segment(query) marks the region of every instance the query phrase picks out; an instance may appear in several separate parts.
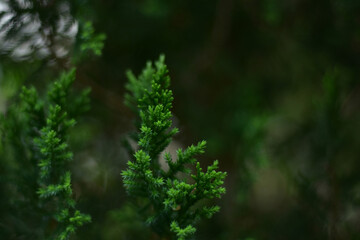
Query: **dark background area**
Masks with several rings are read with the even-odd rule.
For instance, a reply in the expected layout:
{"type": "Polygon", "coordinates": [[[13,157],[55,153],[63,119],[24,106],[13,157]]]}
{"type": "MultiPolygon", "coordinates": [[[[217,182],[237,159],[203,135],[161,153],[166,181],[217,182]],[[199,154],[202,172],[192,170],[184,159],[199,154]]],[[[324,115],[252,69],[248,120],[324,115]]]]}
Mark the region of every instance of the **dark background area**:
{"type": "Polygon", "coordinates": [[[71,135],[71,145],[76,157],[72,164],[74,189],[81,209],[92,216],[92,223],[80,229],[75,239],[155,239],[142,224],[134,209],[129,205],[120,174],[129,159],[121,143],[134,128],[133,121],[135,116],[123,104],[126,80],[125,71],[130,68],[138,75],[148,60],[154,60],[164,52],[172,81],[171,85],[174,95],[174,123],[181,130],[168,149],[173,152],[179,147],[183,148],[204,139],[208,141],[207,153],[200,160],[205,166],[215,159],[220,160],[220,169],[229,172],[225,183],[228,192],[218,203],[223,209],[210,220],[202,221],[196,234],[196,239],[280,240],[285,239],[360,239],[360,179],[359,175],[360,131],[360,1],[354,0],[248,0],[188,1],[142,0],[130,1],[108,0],[85,0],[67,1],[56,1],[23,1],[25,7],[11,8],[13,1],[2,1],[0,52],[0,111],[5,114],[7,107],[22,85],[35,85],[41,91],[63,71],[73,66],[77,67],[76,88],[91,87],[92,108],[79,122],[71,135]],[[82,55],[79,50],[81,42],[80,35],[84,21],[92,21],[96,33],[104,33],[106,37],[101,57],[90,54],[82,55]],[[59,31],[60,26],[68,24],[70,30],[59,31]]]}

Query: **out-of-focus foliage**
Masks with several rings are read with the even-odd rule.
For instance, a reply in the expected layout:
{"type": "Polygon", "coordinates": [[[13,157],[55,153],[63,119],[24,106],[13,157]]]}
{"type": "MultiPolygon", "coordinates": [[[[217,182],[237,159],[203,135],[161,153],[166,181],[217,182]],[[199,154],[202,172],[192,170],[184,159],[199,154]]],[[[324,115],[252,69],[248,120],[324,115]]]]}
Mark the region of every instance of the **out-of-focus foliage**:
{"type": "Polygon", "coordinates": [[[47,97],[43,101],[34,87],[27,88],[23,87],[18,103],[13,104],[6,115],[2,116],[1,139],[3,148],[0,153],[1,163],[6,170],[2,175],[2,204],[5,210],[1,213],[2,225],[0,232],[2,237],[7,238],[26,239],[49,238],[62,240],[69,239],[70,235],[74,233],[78,227],[90,221],[90,216],[81,213],[76,209],[71,186],[71,174],[68,166],[73,157],[67,143],[68,129],[74,125],[75,121],[72,117],[72,111],[67,112],[66,109],[73,109],[73,113],[79,113],[88,108],[88,89],[84,91],[75,98],[79,101],[73,101],[71,108],[69,100],[73,95],[70,88],[75,78],[75,69],[63,74],[58,81],[54,82],[47,92],[47,97]]]}
{"type": "Polygon", "coordinates": [[[102,52],[102,50],[104,46],[104,40],[106,39],[106,35],[102,33],[103,34],[96,34],[95,36],[94,29],[91,22],[86,22],[84,25],[83,30],[81,35],[81,39],[83,42],[81,45],[81,49],[82,51],[86,51],[91,50],[95,55],[100,56],[102,52]]]}
{"type": "MultiPolygon", "coordinates": [[[[161,51],[166,54],[172,80],[172,88],[174,96],[173,123],[182,130],[165,150],[171,152],[180,147],[190,145],[194,139],[207,139],[207,150],[203,157],[204,164],[213,159],[221,159],[220,170],[228,172],[226,183],[227,194],[217,204],[221,206],[221,211],[208,220],[199,224],[194,236],[198,239],[310,239],[358,239],[360,218],[358,165],[360,124],[360,59],[360,0],[293,0],[238,0],[188,1],[142,0],[136,1],[92,0],[29,1],[25,4],[36,2],[26,9],[12,10],[7,0],[0,3],[1,18],[0,25],[0,112],[8,119],[13,113],[9,106],[23,84],[35,86],[41,96],[48,82],[73,63],[78,65],[76,88],[91,86],[92,109],[70,134],[69,143],[75,153],[72,165],[72,178],[75,196],[80,196],[79,207],[92,216],[92,223],[78,230],[76,239],[156,239],[138,217],[136,206],[126,204],[127,198],[119,172],[125,169],[128,155],[121,142],[126,138],[130,146],[137,142],[136,134],[129,138],[127,134],[141,126],[138,120],[135,129],[132,120],[138,111],[130,111],[123,103],[124,98],[135,100],[125,96],[127,79],[124,73],[129,67],[138,73],[147,59],[154,59],[161,51]],[[95,39],[101,32],[107,36],[101,56],[81,52],[83,28],[88,20],[93,23],[95,39]],[[42,39],[39,22],[49,29],[55,29],[65,21],[70,27],[68,32],[46,30],[45,39],[37,42],[33,52],[27,50],[31,39],[42,39]],[[17,23],[1,27],[12,16],[17,16],[17,23]]],[[[10,126],[0,124],[2,137],[12,128],[24,128],[21,122],[12,122],[10,126]]],[[[13,161],[5,163],[1,160],[0,179],[15,166],[13,161]]],[[[0,146],[2,154],[23,156],[22,151],[11,151],[3,141],[0,146]]],[[[1,212],[6,212],[4,186],[0,185],[1,212]]],[[[20,216],[8,215],[0,220],[0,228],[7,222],[20,216]]],[[[28,209],[21,205],[25,214],[28,209]]]]}
{"type": "Polygon", "coordinates": [[[295,179],[295,183],[298,190],[296,198],[298,211],[298,216],[303,218],[304,223],[309,227],[318,225],[322,225],[326,230],[317,228],[312,231],[313,237],[319,239],[326,239],[330,236],[336,239],[355,239],[359,237],[359,232],[354,222],[356,219],[353,215],[358,206],[357,193],[356,194],[359,182],[356,176],[356,169],[358,164],[355,156],[348,155],[354,150],[356,144],[353,140],[353,134],[351,126],[356,126],[352,119],[344,115],[345,102],[348,97],[346,90],[340,80],[342,78],[338,70],[333,71],[328,71],[323,78],[322,87],[323,87],[321,96],[314,100],[313,112],[308,116],[308,121],[301,125],[290,137],[291,140],[286,143],[287,148],[285,152],[299,157],[305,164],[301,168],[292,166],[292,162],[288,161],[290,168],[295,179]],[[300,150],[298,145],[302,145],[300,150]]]}

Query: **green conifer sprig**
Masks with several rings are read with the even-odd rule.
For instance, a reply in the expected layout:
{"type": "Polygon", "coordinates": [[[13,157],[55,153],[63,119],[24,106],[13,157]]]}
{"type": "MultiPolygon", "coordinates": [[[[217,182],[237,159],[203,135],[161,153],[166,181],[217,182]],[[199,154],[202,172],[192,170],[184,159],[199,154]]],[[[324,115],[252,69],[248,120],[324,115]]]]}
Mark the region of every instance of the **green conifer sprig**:
{"type": "Polygon", "coordinates": [[[188,238],[189,236],[193,235],[196,231],[196,229],[190,225],[184,228],[180,228],[177,222],[175,221],[173,221],[170,227],[172,232],[176,233],[178,240],[184,240],[188,238]]]}
{"type": "MultiPolygon", "coordinates": [[[[64,240],[69,238],[70,234],[74,233],[77,228],[91,221],[90,216],[79,212],[75,207],[75,203],[71,186],[71,175],[68,169],[68,162],[72,160],[73,156],[72,152],[69,150],[66,142],[68,129],[75,125],[75,119],[69,118],[67,112],[63,110],[61,106],[67,107],[70,88],[75,78],[75,71],[74,69],[67,73],[63,74],[58,81],[54,83],[48,94],[49,102],[53,102],[49,107],[49,111],[45,127],[41,129],[39,138],[33,139],[40,151],[40,160],[38,165],[40,169],[39,180],[40,187],[38,193],[44,204],[51,204],[55,208],[50,210],[50,214],[52,214],[59,224],[58,229],[54,237],[55,239],[64,240]]],[[[74,108],[81,109],[81,104],[74,108]]]]}
{"type": "Polygon", "coordinates": [[[195,156],[205,153],[206,141],[202,141],[183,150],[179,149],[175,160],[169,153],[165,153],[164,161],[168,164],[168,170],[164,170],[160,165],[160,153],[164,151],[171,141],[173,136],[178,132],[178,128],[172,128],[172,115],[171,111],[173,98],[172,92],[169,88],[170,82],[167,67],[164,62],[165,58],[162,54],[153,68],[151,61],[147,63],[146,67],[137,79],[131,71],[126,72],[129,80],[126,88],[130,91],[126,96],[125,103],[138,114],[139,122],[139,131],[135,137],[138,141],[139,149],[135,152],[133,161],[128,161],[128,169],[122,172],[124,185],[129,195],[136,199],[139,199],[140,207],[148,214],[146,222],[151,226],[153,230],[161,236],[176,236],[177,240],[187,239],[195,233],[196,229],[194,225],[203,217],[210,217],[221,209],[217,206],[207,207],[199,207],[198,202],[205,199],[220,198],[225,192],[223,185],[226,173],[217,170],[219,161],[215,161],[204,173],[195,156]],[[187,177],[180,177],[176,174],[180,172],[186,173],[187,177]],[[191,175],[193,167],[190,166],[195,164],[195,172],[191,175]]]}
{"type": "Polygon", "coordinates": [[[71,174],[69,170],[69,163],[74,156],[67,145],[68,131],[75,123],[74,116],[88,108],[89,99],[88,98],[89,90],[84,90],[79,94],[72,94],[71,87],[75,79],[75,69],[66,73],[62,74],[60,78],[52,84],[47,93],[47,98],[42,101],[34,87],[27,88],[23,87],[21,95],[21,109],[25,124],[32,131],[25,134],[27,148],[31,149],[29,157],[34,165],[31,178],[37,180],[36,185],[38,189],[33,189],[38,196],[36,210],[41,211],[42,219],[38,222],[42,222],[43,233],[40,235],[44,238],[63,240],[69,239],[70,235],[80,226],[91,221],[90,216],[82,213],[77,210],[71,186],[71,174]],[[48,231],[49,219],[53,219],[56,223],[55,230],[48,231]],[[67,114],[68,109],[72,114],[67,114]]]}
{"type": "Polygon", "coordinates": [[[145,90],[150,90],[151,88],[151,83],[154,72],[155,74],[155,70],[152,66],[152,61],[147,61],[146,66],[142,72],[143,73],[137,77],[139,78],[137,78],[130,69],[126,73],[127,79],[128,77],[128,82],[125,86],[125,88],[130,92],[125,94],[125,105],[126,105],[135,112],[138,113],[139,109],[138,108],[138,100],[142,98],[144,94],[145,90]]]}
{"type": "Polygon", "coordinates": [[[64,240],[69,238],[70,234],[74,233],[77,228],[82,225],[91,221],[90,216],[82,213],[75,209],[75,203],[71,186],[71,175],[66,166],[68,162],[72,159],[72,153],[68,149],[68,145],[57,135],[60,135],[59,129],[63,128],[68,128],[74,124],[74,120],[66,120],[66,114],[59,116],[61,109],[57,104],[55,107],[51,107],[49,116],[47,120],[47,126],[41,130],[41,137],[34,140],[40,150],[41,158],[39,163],[40,171],[39,183],[40,187],[38,191],[39,197],[44,201],[43,204],[51,204],[56,209],[51,209],[50,212],[59,223],[58,230],[55,234],[54,239],[64,240]],[[60,119],[63,121],[58,121],[60,119]]]}
{"type": "Polygon", "coordinates": [[[51,176],[53,175],[58,176],[63,174],[62,172],[67,163],[72,159],[72,153],[68,149],[68,147],[66,143],[63,139],[67,129],[75,124],[75,119],[67,119],[67,114],[62,112],[60,106],[56,105],[57,106],[50,106],[49,113],[47,120],[47,125],[41,130],[41,134],[40,138],[35,138],[34,140],[37,146],[40,151],[42,157],[37,165],[40,167],[40,184],[43,180],[55,178],[51,176]]]}
{"type": "Polygon", "coordinates": [[[82,114],[90,109],[90,99],[89,101],[90,88],[86,88],[79,93],[73,93],[71,87],[75,81],[76,75],[76,69],[74,68],[62,74],[57,81],[55,81],[48,91],[48,98],[49,102],[55,105],[59,105],[70,117],[75,118],[82,114]]]}

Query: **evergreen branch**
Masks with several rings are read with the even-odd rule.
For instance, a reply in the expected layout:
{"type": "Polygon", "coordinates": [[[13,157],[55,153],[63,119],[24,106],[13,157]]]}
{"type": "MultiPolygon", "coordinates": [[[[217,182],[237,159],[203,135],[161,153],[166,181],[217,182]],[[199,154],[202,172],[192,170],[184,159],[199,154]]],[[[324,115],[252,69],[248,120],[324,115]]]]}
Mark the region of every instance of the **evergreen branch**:
{"type": "Polygon", "coordinates": [[[75,80],[76,76],[76,69],[72,68],[71,70],[62,74],[57,81],[55,81],[48,91],[48,101],[54,105],[60,106],[70,117],[74,118],[82,114],[90,109],[90,104],[89,95],[91,91],[90,88],[86,88],[79,93],[73,94],[71,86],[72,86],[75,80]]]}
{"type": "Polygon", "coordinates": [[[128,169],[121,172],[124,185],[129,195],[135,198],[148,199],[147,203],[143,204],[139,207],[147,210],[146,223],[150,225],[155,232],[162,236],[171,235],[172,231],[179,240],[188,238],[194,234],[196,230],[193,226],[197,221],[203,217],[209,218],[221,208],[217,206],[207,207],[193,207],[197,202],[206,199],[220,198],[225,192],[223,185],[226,174],[217,170],[219,161],[215,161],[204,173],[194,156],[205,153],[206,141],[202,141],[183,150],[179,149],[177,153],[177,158],[174,162],[169,153],[165,153],[165,160],[169,167],[167,173],[160,168],[159,156],[170,143],[173,137],[179,130],[172,127],[172,115],[171,111],[173,98],[172,91],[168,89],[170,85],[170,77],[162,55],[153,67],[151,62],[146,63],[146,67],[138,78],[130,71],[126,72],[129,81],[126,87],[129,92],[126,96],[125,103],[137,113],[139,131],[135,137],[138,141],[139,150],[135,152],[133,161],[128,161],[128,169]],[[175,175],[179,172],[191,173],[190,169],[185,166],[189,165],[196,165],[196,174],[188,175],[194,180],[194,184],[187,183],[186,178],[182,179],[175,175]]]}
{"type": "MultiPolygon", "coordinates": [[[[46,121],[46,125],[40,130],[40,137],[33,139],[39,151],[40,160],[38,164],[40,171],[38,181],[40,187],[37,192],[44,208],[57,220],[59,224],[57,228],[57,232],[53,235],[54,239],[61,240],[68,239],[71,234],[80,226],[91,221],[90,216],[79,212],[75,207],[75,203],[71,186],[71,175],[68,170],[68,163],[72,160],[73,156],[66,143],[67,133],[70,127],[74,126],[75,120],[69,118],[67,112],[60,106],[66,106],[68,103],[68,97],[71,85],[74,80],[75,69],[67,73],[62,75],[59,81],[55,82],[48,94],[49,101],[53,103],[49,107],[49,112],[46,121]],[[49,208],[45,208],[50,201],[54,207],[49,208]]],[[[87,96],[83,95],[84,99],[87,96]]]]}
{"type": "Polygon", "coordinates": [[[177,239],[180,240],[184,240],[188,238],[189,236],[193,235],[196,231],[196,229],[191,225],[189,225],[184,228],[180,228],[177,222],[175,221],[173,221],[170,226],[171,231],[175,233],[176,233],[177,239]]]}
{"type": "Polygon", "coordinates": [[[73,97],[71,91],[71,87],[75,79],[75,71],[74,69],[69,72],[62,74],[58,81],[55,81],[47,92],[47,98],[42,100],[34,87],[23,87],[20,97],[20,108],[13,107],[8,119],[3,123],[9,126],[13,132],[21,135],[17,136],[10,136],[16,150],[21,152],[19,165],[18,169],[13,169],[19,173],[16,179],[21,184],[27,183],[27,188],[21,188],[20,186],[17,194],[25,199],[29,199],[27,204],[33,204],[26,206],[34,212],[28,215],[34,217],[39,224],[39,228],[33,230],[38,238],[63,239],[69,239],[70,235],[79,227],[91,220],[90,216],[80,213],[76,208],[71,185],[71,175],[68,164],[72,160],[73,155],[68,146],[67,141],[69,129],[76,124],[73,117],[79,113],[89,101],[88,96],[89,91],[85,90],[73,97]],[[48,225],[49,218],[57,222],[55,230],[50,231],[43,227],[48,225]],[[68,114],[66,110],[73,111],[74,114],[68,114]],[[22,131],[18,128],[25,128],[22,131]],[[26,171],[21,170],[26,167],[26,171]]]}

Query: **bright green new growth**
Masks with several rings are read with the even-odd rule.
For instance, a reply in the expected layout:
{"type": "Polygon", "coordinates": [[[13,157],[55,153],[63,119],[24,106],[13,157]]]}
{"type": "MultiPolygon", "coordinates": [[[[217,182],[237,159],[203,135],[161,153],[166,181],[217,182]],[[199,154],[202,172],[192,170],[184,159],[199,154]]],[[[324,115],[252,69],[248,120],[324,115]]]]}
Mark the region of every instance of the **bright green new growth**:
{"type": "Polygon", "coordinates": [[[38,97],[36,90],[32,87],[28,89],[24,87],[21,95],[24,111],[28,117],[29,125],[38,130],[40,135],[39,137],[32,137],[35,144],[33,153],[38,165],[37,177],[39,203],[40,209],[57,222],[56,230],[46,237],[50,239],[64,240],[69,239],[70,235],[80,226],[91,221],[90,216],[81,213],[76,209],[71,186],[71,175],[69,170],[68,163],[72,160],[73,156],[66,142],[68,129],[75,124],[75,120],[68,115],[66,109],[75,114],[83,111],[88,108],[88,96],[89,90],[85,90],[72,100],[74,100],[70,105],[70,88],[75,78],[75,69],[62,75],[59,80],[55,82],[48,92],[47,104],[47,108],[44,108],[44,104],[38,97]],[[47,117],[44,116],[44,112],[47,112],[47,117]]]}
{"type": "Polygon", "coordinates": [[[176,233],[178,240],[184,240],[189,236],[193,235],[196,231],[196,229],[190,225],[189,225],[183,229],[181,229],[176,221],[173,221],[170,227],[172,232],[176,233]]]}
{"type": "Polygon", "coordinates": [[[125,188],[130,195],[138,200],[143,212],[148,215],[146,222],[150,225],[155,232],[161,236],[176,236],[178,240],[189,239],[196,231],[194,225],[203,217],[211,218],[213,214],[219,211],[219,206],[205,207],[200,207],[199,201],[207,199],[220,198],[225,192],[223,185],[226,173],[217,170],[219,161],[215,161],[204,173],[199,162],[195,159],[196,155],[203,154],[207,143],[203,140],[196,145],[192,145],[185,150],[178,149],[176,159],[172,159],[170,153],[165,153],[165,161],[170,169],[166,170],[161,169],[159,156],[170,143],[174,135],[178,132],[178,128],[172,128],[172,115],[171,111],[173,98],[172,91],[168,89],[170,84],[167,67],[164,63],[165,57],[161,55],[159,60],[155,64],[155,68],[152,67],[152,63],[148,62],[141,75],[137,79],[131,71],[127,72],[129,82],[126,86],[130,93],[126,95],[126,104],[137,113],[140,119],[140,132],[134,137],[138,141],[139,149],[135,152],[133,161],[128,161],[128,169],[122,173],[125,188]],[[187,177],[178,178],[178,173],[185,173],[187,177]],[[193,171],[191,165],[196,165],[193,171]]]}

